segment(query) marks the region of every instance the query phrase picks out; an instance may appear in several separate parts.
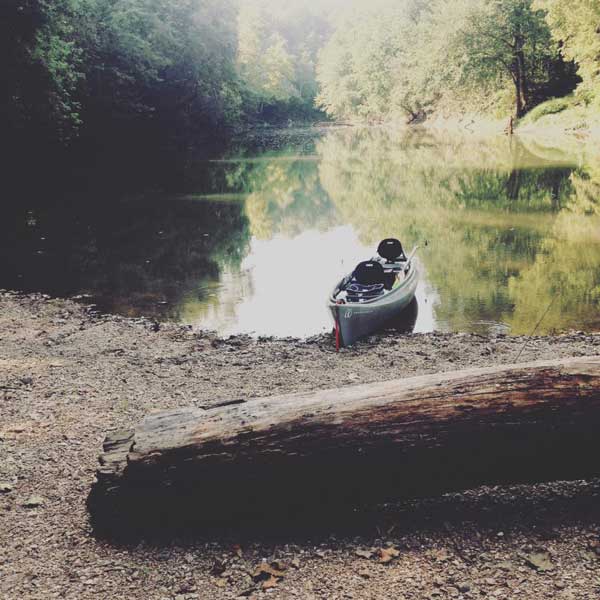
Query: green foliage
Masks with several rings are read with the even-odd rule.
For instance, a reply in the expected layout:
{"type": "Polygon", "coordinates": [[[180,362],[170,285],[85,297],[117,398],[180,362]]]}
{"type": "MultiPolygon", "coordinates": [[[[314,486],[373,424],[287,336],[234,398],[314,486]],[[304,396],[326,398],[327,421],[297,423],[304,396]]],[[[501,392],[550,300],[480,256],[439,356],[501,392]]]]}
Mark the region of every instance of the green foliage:
{"type": "Polygon", "coordinates": [[[511,109],[506,99],[511,97],[518,117],[551,95],[558,95],[572,91],[576,83],[572,68],[565,64],[545,19],[545,12],[532,6],[532,0],[435,0],[428,2],[413,1],[400,3],[384,3],[373,8],[365,8],[339,26],[320,56],[317,75],[321,86],[319,102],[328,113],[336,118],[369,120],[388,119],[400,113],[412,120],[424,117],[427,113],[450,106],[453,110],[494,112],[499,106],[505,115],[511,109]]]}
{"type": "Polygon", "coordinates": [[[391,111],[391,100],[395,84],[394,77],[397,63],[405,50],[405,34],[407,30],[407,17],[400,8],[391,4],[383,7],[378,5],[351,15],[337,27],[336,31],[321,53],[317,70],[320,92],[317,102],[329,115],[344,119],[382,120],[389,116],[391,111]]]}
{"type": "Polygon", "coordinates": [[[240,6],[238,21],[238,50],[237,61],[239,73],[247,92],[248,110],[263,118],[278,114],[277,107],[282,107],[284,113],[294,115],[313,111],[317,88],[315,74],[315,66],[318,52],[325,42],[330,30],[330,24],[323,14],[309,8],[290,8],[269,0],[248,0],[240,6]]]}
{"type": "Polygon", "coordinates": [[[573,97],[565,97],[563,98],[555,98],[547,101],[537,106],[526,115],[522,122],[524,124],[536,123],[538,120],[547,115],[557,114],[572,107],[575,103],[573,97]]]}
{"type": "Polygon", "coordinates": [[[40,139],[53,138],[65,141],[75,135],[80,124],[80,106],[77,96],[79,84],[82,76],[80,51],[74,39],[73,17],[78,7],[78,0],[57,0],[53,2],[38,0],[5,0],[0,7],[0,117],[2,121],[4,135],[10,139],[35,133],[40,139]]]}
{"type": "Polygon", "coordinates": [[[547,11],[546,18],[552,32],[553,37],[562,45],[561,51],[567,59],[576,61],[579,67],[579,73],[584,81],[581,91],[589,95],[597,96],[600,91],[600,34],[598,30],[600,22],[600,3],[595,0],[570,0],[566,2],[562,0],[535,0],[536,6],[547,11]]]}
{"type": "Polygon", "coordinates": [[[149,146],[171,143],[183,146],[240,125],[259,121],[284,122],[293,119],[319,118],[316,106],[334,118],[374,122],[399,118],[417,122],[433,111],[480,111],[508,115],[511,102],[519,118],[544,100],[572,93],[577,81],[571,59],[578,63],[586,99],[593,95],[599,74],[600,38],[596,30],[600,12],[596,1],[578,0],[568,6],[561,0],[367,0],[284,3],[273,0],[4,0],[0,5],[0,115],[7,139],[54,139],[66,144],[80,135],[104,145],[110,140],[135,140],[149,146]]]}
{"type": "Polygon", "coordinates": [[[79,134],[103,144],[128,139],[147,145],[198,141],[225,127],[235,127],[247,119],[279,117],[291,112],[309,114],[313,109],[316,86],[314,71],[317,53],[329,31],[329,22],[319,11],[308,8],[294,12],[260,0],[240,4],[232,0],[5,0],[0,7],[0,83],[0,119],[12,139],[40,138],[42,134],[49,139],[68,143],[79,134]]]}
{"type": "Polygon", "coordinates": [[[175,1],[163,0],[119,0],[109,3],[98,0],[81,0],[80,27],[86,62],[87,102],[92,129],[120,128],[142,121],[147,132],[154,128],[160,139],[179,139],[235,121],[239,116],[241,100],[234,67],[234,51],[236,36],[234,8],[232,2],[213,0],[175,1]]]}

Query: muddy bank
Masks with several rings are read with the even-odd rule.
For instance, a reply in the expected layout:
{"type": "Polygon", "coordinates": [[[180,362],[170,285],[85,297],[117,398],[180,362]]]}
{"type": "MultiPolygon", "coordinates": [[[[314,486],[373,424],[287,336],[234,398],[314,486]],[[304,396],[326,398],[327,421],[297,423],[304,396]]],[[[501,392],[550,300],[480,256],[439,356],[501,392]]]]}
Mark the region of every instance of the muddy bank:
{"type": "Polygon", "coordinates": [[[0,598],[235,598],[239,597],[308,598],[596,598],[600,590],[600,483],[593,481],[479,490],[430,500],[377,508],[334,523],[315,520],[314,528],[255,532],[233,525],[228,530],[162,544],[139,541],[129,546],[95,538],[90,528],[85,504],[105,431],[132,425],[148,411],[185,405],[206,406],[223,401],[509,362],[529,360],[600,354],[600,335],[575,334],[530,339],[523,351],[524,339],[453,334],[380,335],[336,355],[331,336],[320,336],[304,341],[234,337],[225,340],[180,326],[101,315],[70,301],[0,292],[0,598]],[[274,574],[256,571],[262,560],[277,561],[274,574]]]}

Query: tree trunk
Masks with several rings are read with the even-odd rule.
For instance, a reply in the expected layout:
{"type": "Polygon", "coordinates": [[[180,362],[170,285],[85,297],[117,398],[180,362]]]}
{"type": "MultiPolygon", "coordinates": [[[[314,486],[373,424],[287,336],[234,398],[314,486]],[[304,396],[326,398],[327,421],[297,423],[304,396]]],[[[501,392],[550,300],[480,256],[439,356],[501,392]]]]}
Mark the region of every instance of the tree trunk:
{"type": "Polygon", "coordinates": [[[525,55],[523,50],[524,40],[518,35],[515,40],[514,53],[514,70],[513,79],[515,83],[516,101],[516,117],[521,118],[527,112],[529,100],[528,95],[528,80],[527,76],[525,55]]]}
{"type": "Polygon", "coordinates": [[[129,524],[156,519],[176,519],[230,517],[298,506],[347,505],[358,502],[416,496],[463,489],[484,484],[521,483],[600,476],[600,461],[597,456],[600,421],[600,356],[471,370],[234,403],[207,409],[185,408],[148,415],[135,429],[107,437],[90,504],[96,522],[109,514],[127,518],[129,524]]]}

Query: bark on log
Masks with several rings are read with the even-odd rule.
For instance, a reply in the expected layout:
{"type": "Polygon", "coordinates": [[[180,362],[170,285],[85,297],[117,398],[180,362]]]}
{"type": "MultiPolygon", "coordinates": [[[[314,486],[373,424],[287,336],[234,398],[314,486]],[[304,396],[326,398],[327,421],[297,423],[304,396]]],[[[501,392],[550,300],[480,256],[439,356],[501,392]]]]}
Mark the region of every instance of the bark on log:
{"type": "Polygon", "coordinates": [[[209,409],[187,408],[148,415],[135,429],[107,437],[90,506],[96,516],[109,512],[131,519],[153,509],[155,518],[189,515],[237,515],[310,504],[334,504],[381,500],[459,490],[486,484],[529,483],[560,479],[583,479],[600,475],[598,451],[600,439],[600,357],[585,357],[446,373],[337,389],[251,400],[209,409]]]}

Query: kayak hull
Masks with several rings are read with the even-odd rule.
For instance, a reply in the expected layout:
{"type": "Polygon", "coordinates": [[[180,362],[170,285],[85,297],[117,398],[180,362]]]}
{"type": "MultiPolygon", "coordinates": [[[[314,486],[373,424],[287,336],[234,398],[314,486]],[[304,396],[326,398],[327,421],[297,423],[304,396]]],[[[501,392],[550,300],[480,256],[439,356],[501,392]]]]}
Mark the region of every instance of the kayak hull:
{"type": "Polygon", "coordinates": [[[329,304],[329,308],[335,322],[339,337],[339,346],[348,346],[382,328],[385,324],[399,315],[414,299],[418,281],[418,271],[415,265],[413,264],[407,278],[395,289],[371,301],[360,303],[337,304],[332,294],[329,304]]]}

